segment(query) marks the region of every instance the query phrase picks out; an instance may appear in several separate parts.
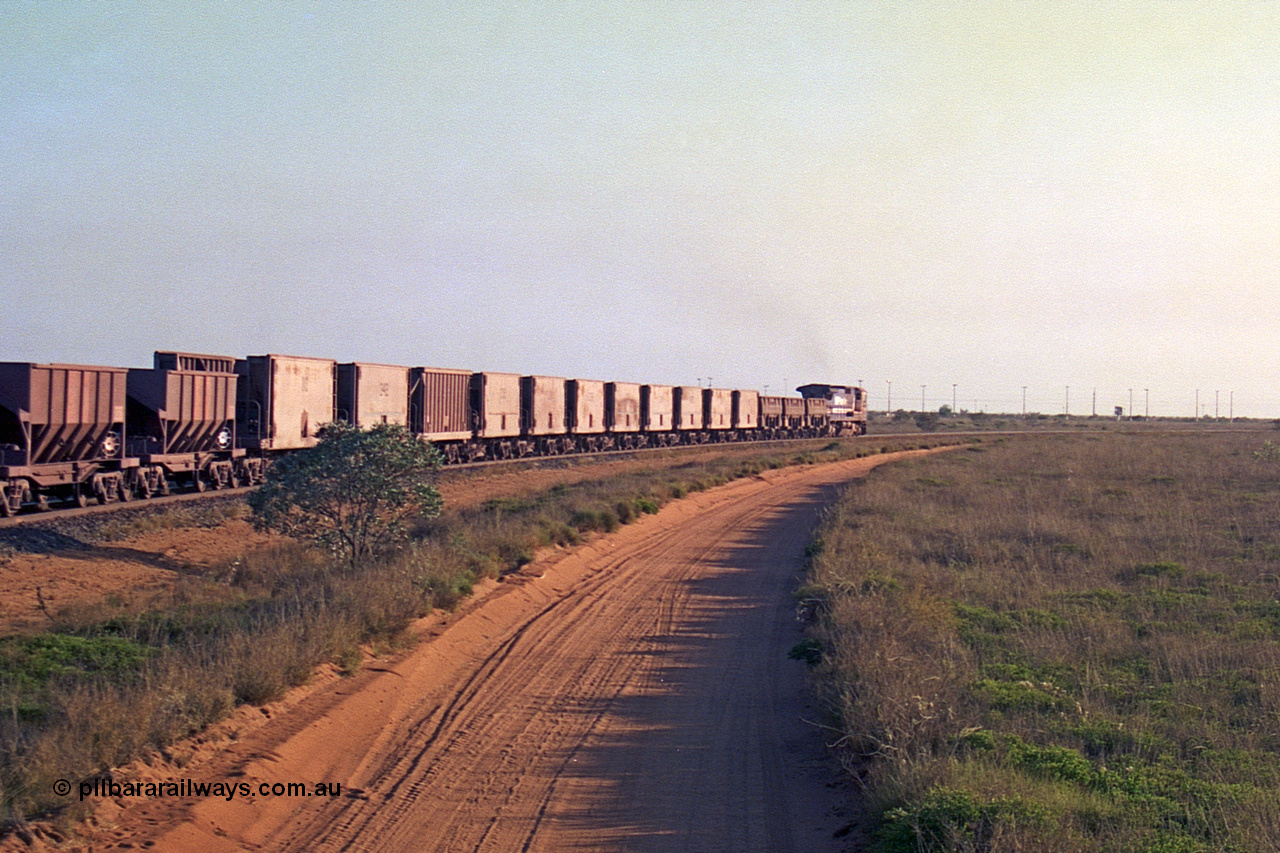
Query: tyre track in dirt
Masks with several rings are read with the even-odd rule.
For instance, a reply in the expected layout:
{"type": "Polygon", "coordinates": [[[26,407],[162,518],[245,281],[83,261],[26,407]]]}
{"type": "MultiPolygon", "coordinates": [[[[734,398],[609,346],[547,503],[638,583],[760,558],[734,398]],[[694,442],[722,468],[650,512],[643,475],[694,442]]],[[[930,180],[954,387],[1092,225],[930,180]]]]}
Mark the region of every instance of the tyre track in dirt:
{"type": "Polygon", "coordinates": [[[458,615],[410,654],[305,700],[228,750],[223,759],[200,770],[251,782],[341,781],[345,797],[334,799],[267,798],[143,804],[123,811],[110,834],[89,849],[381,851],[549,851],[835,853],[848,845],[834,834],[848,823],[852,797],[827,754],[803,685],[803,667],[785,656],[801,635],[791,595],[802,571],[803,549],[820,512],[849,480],[903,453],[819,466],[781,470],[690,497],[571,553],[537,560],[458,615]]]}
{"type": "MultiPolygon", "coordinates": [[[[398,751],[371,775],[390,781],[381,807],[373,810],[344,803],[335,822],[322,815],[313,831],[297,838],[297,850],[350,838],[332,849],[353,850],[410,846],[423,836],[423,827],[403,815],[414,810],[423,789],[447,805],[460,827],[441,837],[439,849],[527,850],[536,836],[559,781],[593,729],[646,662],[644,645],[671,631],[680,589],[672,583],[687,579],[689,571],[646,571],[679,533],[669,530],[624,556],[603,558],[595,573],[566,596],[551,603],[511,635],[442,708],[427,721],[435,729],[424,739],[410,738],[414,749],[408,756],[398,751]],[[468,839],[477,801],[490,803],[478,840],[468,839]],[[603,650],[596,634],[603,619],[608,619],[612,636],[603,650]],[[626,603],[643,600],[661,603],[659,608],[626,607],[626,603]],[[465,755],[466,761],[444,760],[448,755],[465,755]]],[[[439,801],[430,822],[439,823],[439,801]]]]}

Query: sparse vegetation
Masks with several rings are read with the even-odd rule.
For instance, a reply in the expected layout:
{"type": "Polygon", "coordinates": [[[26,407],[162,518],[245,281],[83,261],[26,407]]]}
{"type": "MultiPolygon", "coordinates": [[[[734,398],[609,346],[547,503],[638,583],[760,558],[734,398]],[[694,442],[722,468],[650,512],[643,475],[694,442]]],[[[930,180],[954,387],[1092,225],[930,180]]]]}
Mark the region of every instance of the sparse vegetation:
{"type": "Polygon", "coordinates": [[[1280,834],[1280,497],[1280,483],[1257,434],[1029,436],[879,470],[852,488],[821,529],[804,595],[813,616],[805,658],[820,657],[813,671],[837,725],[845,764],[865,791],[867,849],[881,853],[944,851],[1253,851],[1273,849],[1280,834]]]}
{"type": "MultiPolygon", "coordinates": [[[[310,678],[316,666],[328,662],[347,673],[357,668],[366,648],[389,651],[405,643],[410,622],[434,608],[453,608],[484,578],[500,577],[531,561],[539,548],[565,546],[658,511],[664,503],[702,489],[786,465],[823,462],[909,448],[894,443],[836,442],[797,457],[765,448],[712,460],[672,461],[638,473],[493,500],[471,508],[446,508],[439,516],[405,519],[403,546],[352,562],[343,554],[290,541],[238,557],[206,576],[173,589],[169,603],[138,613],[111,602],[73,612],[52,613],[49,633],[0,641],[0,820],[25,817],[66,804],[50,792],[54,778],[84,779],[203,728],[240,704],[266,702],[310,678]]],[[[155,511],[151,521],[131,507],[127,523],[96,522],[90,527],[68,528],[93,541],[216,519],[187,508],[155,511]]],[[[64,532],[51,537],[50,547],[86,546],[64,532]]],[[[244,509],[220,502],[217,518],[236,517],[244,509]]]]}

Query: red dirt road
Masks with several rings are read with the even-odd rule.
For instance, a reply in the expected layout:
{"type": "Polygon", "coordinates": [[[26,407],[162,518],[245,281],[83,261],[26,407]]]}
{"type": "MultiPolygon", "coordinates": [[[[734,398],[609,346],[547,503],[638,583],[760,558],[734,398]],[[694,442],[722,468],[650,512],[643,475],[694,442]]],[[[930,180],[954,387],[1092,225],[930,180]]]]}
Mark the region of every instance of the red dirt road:
{"type": "Polygon", "coordinates": [[[803,685],[803,665],[787,659],[787,650],[801,638],[791,595],[802,567],[803,549],[820,511],[847,481],[903,453],[814,467],[780,470],[682,500],[584,548],[537,561],[427,632],[429,638],[405,657],[322,687],[207,760],[171,772],[172,777],[236,783],[341,782],[341,798],[124,799],[112,825],[101,824],[89,849],[379,851],[540,851],[821,853],[848,849],[848,840],[835,835],[848,824],[852,801],[828,755],[803,685]]]}

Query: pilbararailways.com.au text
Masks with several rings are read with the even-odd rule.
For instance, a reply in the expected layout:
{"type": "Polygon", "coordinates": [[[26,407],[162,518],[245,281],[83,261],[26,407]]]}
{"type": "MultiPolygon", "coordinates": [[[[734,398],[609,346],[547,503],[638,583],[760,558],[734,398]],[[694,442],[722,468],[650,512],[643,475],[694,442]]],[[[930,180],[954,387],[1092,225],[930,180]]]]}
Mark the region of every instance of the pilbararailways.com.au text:
{"type": "MultiPolygon", "coordinates": [[[[247,782],[203,782],[187,779],[145,782],[121,782],[98,778],[80,782],[78,786],[79,800],[91,797],[136,797],[151,798],[168,797],[179,798],[220,797],[228,801],[258,797],[340,797],[342,792],[341,782],[302,783],[298,782],[253,783],[247,782]]],[[[64,796],[71,793],[71,783],[61,779],[54,783],[54,792],[64,796]]]]}

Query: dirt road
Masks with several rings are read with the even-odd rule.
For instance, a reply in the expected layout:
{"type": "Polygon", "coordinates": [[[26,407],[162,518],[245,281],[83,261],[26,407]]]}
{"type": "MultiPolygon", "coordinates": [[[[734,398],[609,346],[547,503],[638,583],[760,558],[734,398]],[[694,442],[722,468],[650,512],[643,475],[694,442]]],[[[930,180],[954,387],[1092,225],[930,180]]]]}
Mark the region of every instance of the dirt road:
{"type": "Polygon", "coordinates": [[[437,851],[720,851],[773,853],[843,851],[851,793],[839,787],[803,689],[803,666],[785,657],[800,635],[792,598],[808,533],[840,485],[893,455],[815,467],[780,470],[685,499],[574,552],[536,561],[430,632],[433,636],[402,659],[321,688],[201,765],[173,772],[176,777],[236,783],[342,783],[342,796],[123,800],[113,826],[105,826],[91,849],[437,851]]]}

